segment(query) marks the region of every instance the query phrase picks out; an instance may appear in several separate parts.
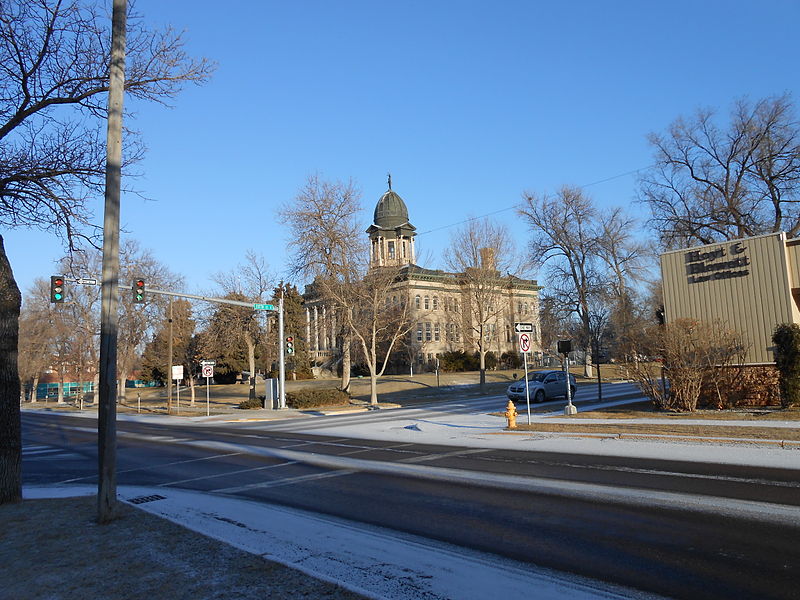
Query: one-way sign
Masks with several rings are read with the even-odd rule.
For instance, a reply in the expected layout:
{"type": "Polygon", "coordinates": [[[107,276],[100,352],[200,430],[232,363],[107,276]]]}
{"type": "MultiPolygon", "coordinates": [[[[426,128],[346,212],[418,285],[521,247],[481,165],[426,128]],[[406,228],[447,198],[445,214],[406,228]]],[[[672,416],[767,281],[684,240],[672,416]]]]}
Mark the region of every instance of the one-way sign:
{"type": "Polygon", "coordinates": [[[514,329],[516,333],[529,332],[533,332],[533,327],[532,323],[524,323],[518,322],[514,324],[514,329]]]}

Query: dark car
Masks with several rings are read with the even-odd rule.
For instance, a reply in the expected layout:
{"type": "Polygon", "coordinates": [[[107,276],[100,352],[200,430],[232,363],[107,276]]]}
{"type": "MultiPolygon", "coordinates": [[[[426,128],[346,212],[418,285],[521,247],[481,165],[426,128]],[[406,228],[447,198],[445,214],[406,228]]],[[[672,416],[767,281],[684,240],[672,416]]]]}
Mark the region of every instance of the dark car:
{"type": "MultiPolygon", "coordinates": [[[[565,397],[567,392],[566,387],[566,376],[564,372],[559,370],[548,370],[528,373],[528,386],[531,401],[538,403],[554,397],[565,397]]],[[[522,378],[509,386],[507,390],[507,397],[513,401],[524,401],[526,397],[525,380],[522,378]]],[[[570,374],[570,394],[574,397],[576,389],[576,384],[574,376],[570,374]]]]}

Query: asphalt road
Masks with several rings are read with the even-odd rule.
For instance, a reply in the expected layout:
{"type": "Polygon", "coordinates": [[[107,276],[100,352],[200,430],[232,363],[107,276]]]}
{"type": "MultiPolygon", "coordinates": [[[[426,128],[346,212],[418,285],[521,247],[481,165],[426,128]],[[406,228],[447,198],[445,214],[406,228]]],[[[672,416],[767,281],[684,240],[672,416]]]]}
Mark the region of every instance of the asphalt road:
{"type": "MultiPolygon", "coordinates": [[[[176,487],[287,505],[378,525],[676,598],[799,598],[800,540],[800,488],[796,471],[725,465],[430,445],[363,440],[291,432],[290,422],[268,427],[237,424],[186,427],[118,421],[118,484],[176,487]]],[[[23,475],[25,485],[97,482],[96,421],[54,414],[23,413],[23,475]]],[[[334,419],[397,419],[400,410],[393,415],[372,413],[338,417],[334,419]]],[[[482,401],[453,402],[452,410],[469,410],[482,401]]],[[[413,409],[418,419],[425,407],[413,409]]]]}

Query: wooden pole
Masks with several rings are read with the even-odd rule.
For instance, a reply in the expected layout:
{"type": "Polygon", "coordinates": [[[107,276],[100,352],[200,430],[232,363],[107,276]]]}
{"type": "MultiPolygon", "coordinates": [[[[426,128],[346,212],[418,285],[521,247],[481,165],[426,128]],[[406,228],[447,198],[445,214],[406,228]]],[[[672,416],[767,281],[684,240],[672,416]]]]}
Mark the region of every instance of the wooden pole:
{"type": "Polygon", "coordinates": [[[98,426],[98,476],[97,519],[99,523],[107,523],[116,517],[116,435],[117,353],[119,252],[119,239],[122,145],[122,128],[124,85],[127,0],[113,0],[112,31],[108,110],[107,141],[107,158],[105,192],[102,281],[98,426]]]}

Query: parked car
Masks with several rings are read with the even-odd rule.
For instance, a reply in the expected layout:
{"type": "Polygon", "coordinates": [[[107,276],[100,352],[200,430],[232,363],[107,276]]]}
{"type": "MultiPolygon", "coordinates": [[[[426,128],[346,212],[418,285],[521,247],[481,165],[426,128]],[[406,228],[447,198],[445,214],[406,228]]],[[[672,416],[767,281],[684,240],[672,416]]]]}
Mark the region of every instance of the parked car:
{"type": "MultiPolygon", "coordinates": [[[[566,397],[566,377],[564,372],[559,370],[532,371],[528,376],[528,385],[531,402],[539,403],[554,397],[566,397]]],[[[511,384],[507,389],[507,397],[513,401],[524,401],[526,397],[525,380],[521,379],[511,384]]],[[[576,382],[574,376],[569,374],[571,396],[574,397],[576,389],[576,382]]]]}

